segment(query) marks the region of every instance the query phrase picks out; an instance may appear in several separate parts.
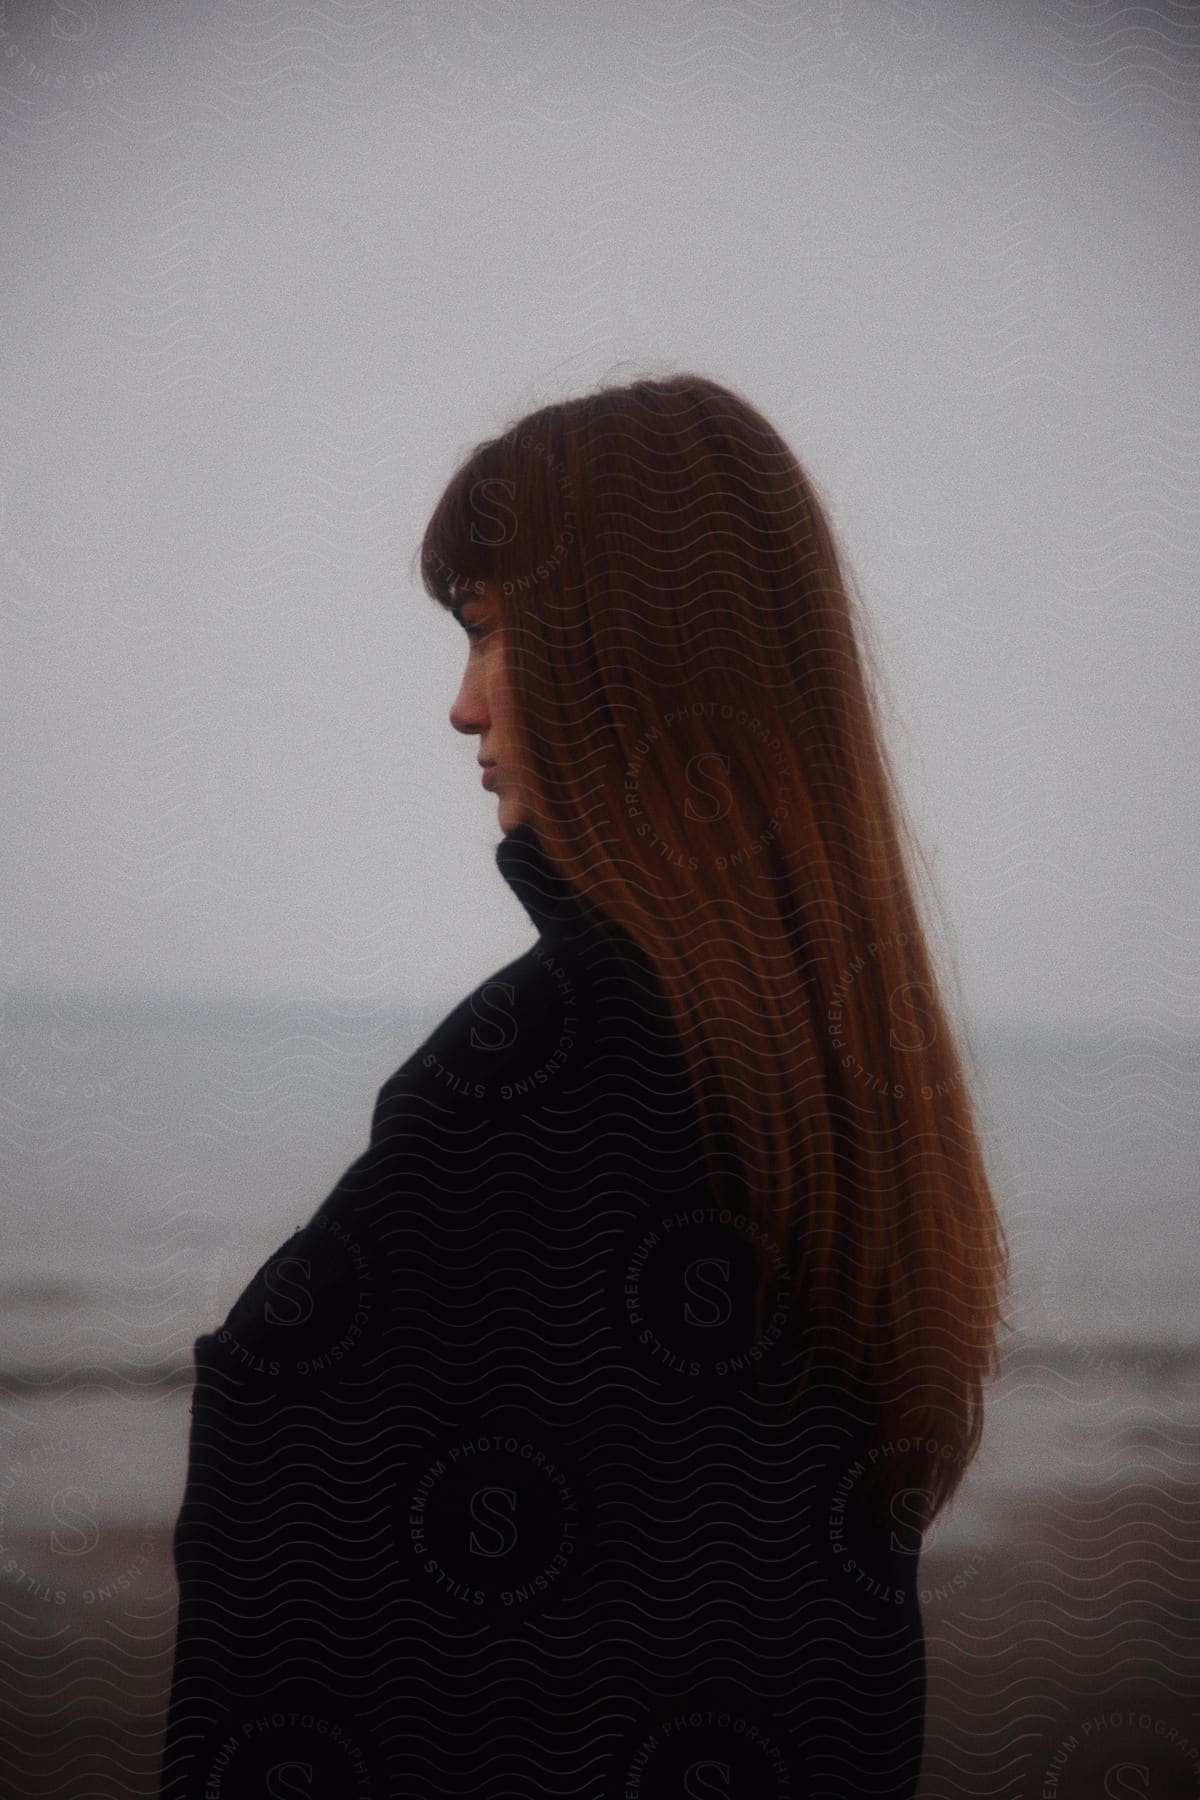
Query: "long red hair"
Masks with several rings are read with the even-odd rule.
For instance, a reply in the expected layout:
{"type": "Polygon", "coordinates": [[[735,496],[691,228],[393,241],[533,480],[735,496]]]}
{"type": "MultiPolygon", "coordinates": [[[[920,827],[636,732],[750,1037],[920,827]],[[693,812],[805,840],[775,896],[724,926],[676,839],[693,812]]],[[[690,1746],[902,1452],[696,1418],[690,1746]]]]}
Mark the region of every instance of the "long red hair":
{"type": "MultiPolygon", "coordinates": [[[[771,1242],[785,1242],[805,1326],[790,1397],[831,1368],[887,1446],[861,1487],[884,1508],[918,1488],[928,1525],[955,1492],[982,1439],[984,1382],[997,1372],[1009,1251],[986,1174],[967,1077],[914,896],[915,843],[884,747],[866,667],[871,641],[815,484],[778,432],[747,400],[705,376],[681,374],[613,386],[537,409],[468,453],[437,500],[418,552],[425,590],[451,610],[481,581],[497,594],[524,769],[539,802],[533,824],[551,864],[634,940],[653,965],[671,1007],[688,1066],[714,1190],[750,1210],[771,1242]]],[[[764,1260],[757,1300],[761,1327],[772,1278],[764,1260]]]]}

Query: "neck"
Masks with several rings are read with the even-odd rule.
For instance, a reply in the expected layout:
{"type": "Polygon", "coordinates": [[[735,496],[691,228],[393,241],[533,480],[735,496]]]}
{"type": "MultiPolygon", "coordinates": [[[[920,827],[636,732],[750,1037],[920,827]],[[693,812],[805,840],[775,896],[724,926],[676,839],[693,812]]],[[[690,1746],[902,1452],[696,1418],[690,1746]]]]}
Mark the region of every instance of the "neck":
{"type": "Polygon", "coordinates": [[[503,837],[495,853],[496,864],[503,878],[519,899],[542,936],[581,936],[594,929],[595,911],[551,864],[532,824],[524,820],[503,837]]]}

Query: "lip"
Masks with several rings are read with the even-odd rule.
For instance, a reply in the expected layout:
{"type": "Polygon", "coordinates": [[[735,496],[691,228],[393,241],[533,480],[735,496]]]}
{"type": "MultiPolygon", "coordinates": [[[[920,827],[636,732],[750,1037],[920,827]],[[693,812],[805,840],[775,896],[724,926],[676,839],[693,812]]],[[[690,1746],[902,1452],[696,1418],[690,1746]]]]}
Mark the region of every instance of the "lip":
{"type": "Polygon", "coordinates": [[[482,766],[481,782],[484,787],[490,789],[494,784],[496,776],[496,768],[494,763],[488,763],[482,766]]]}

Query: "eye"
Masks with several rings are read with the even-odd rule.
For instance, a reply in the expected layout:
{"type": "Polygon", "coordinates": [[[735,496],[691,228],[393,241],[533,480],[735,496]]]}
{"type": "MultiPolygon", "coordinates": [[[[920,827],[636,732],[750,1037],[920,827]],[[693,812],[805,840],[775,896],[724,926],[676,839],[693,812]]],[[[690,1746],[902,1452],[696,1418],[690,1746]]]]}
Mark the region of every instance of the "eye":
{"type": "Polygon", "coordinates": [[[473,641],[477,641],[486,635],[486,626],[479,624],[464,624],[463,628],[468,638],[473,641]]]}

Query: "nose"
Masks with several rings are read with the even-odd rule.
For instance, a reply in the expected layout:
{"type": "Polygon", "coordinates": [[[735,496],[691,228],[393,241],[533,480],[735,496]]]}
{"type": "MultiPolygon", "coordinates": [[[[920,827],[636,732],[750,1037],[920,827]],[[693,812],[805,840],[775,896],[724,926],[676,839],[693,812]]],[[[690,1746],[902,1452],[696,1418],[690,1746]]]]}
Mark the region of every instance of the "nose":
{"type": "Polygon", "coordinates": [[[468,668],[449,711],[449,721],[454,729],[465,734],[481,733],[486,727],[488,722],[483,696],[478,683],[474,681],[468,668]]]}

